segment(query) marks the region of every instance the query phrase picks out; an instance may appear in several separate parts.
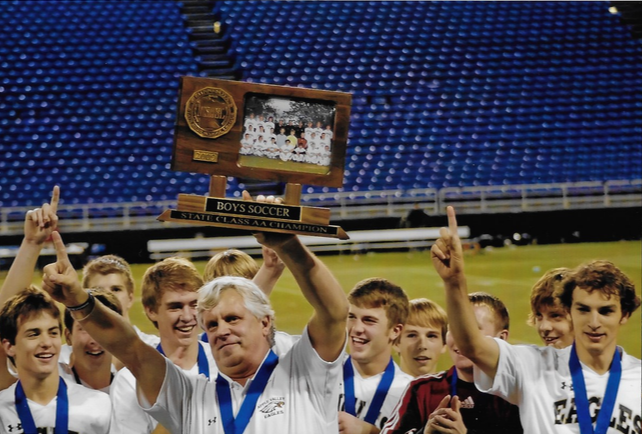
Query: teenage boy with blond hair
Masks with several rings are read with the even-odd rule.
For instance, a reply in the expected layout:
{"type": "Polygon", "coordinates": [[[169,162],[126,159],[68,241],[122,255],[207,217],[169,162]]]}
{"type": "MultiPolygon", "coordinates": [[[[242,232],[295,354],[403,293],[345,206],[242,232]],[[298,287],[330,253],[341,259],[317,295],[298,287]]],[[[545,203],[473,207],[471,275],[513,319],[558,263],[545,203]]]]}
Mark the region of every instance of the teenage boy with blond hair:
{"type": "Polygon", "coordinates": [[[536,282],[531,291],[530,300],[531,311],[528,318],[527,323],[536,328],[539,335],[545,345],[557,348],[564,348],[572,344],[574,339],[572,323],[568,309],[562,305],[558,297],[560,291],[563,286],[563,282],[570,269],[566,268],[555,268],[548,271],[536,282]]]}
{"type": "Polygon", "coordinates": [[[408,318],[400,336],[396,341],[395,348],[399,355],[401,369],[412,377],[416,377],[437,372],[437,365],[440,355],[446,351],[446,335],[448,327],[448,321],[446,313],[443,308],[431,300],[424,298],[410,300],[408,318]]]}
{"type": "Polygon", "coordinates": [[[475,365],[475,384],[480,390],[500,396],[519,407],[524,432],[536,434],[557,433],[615,433],[639,431],[642,414],[642,365],[641,360],[627,354],[616,342],[621,328],[641,304],[630,279],[609,261],[593,261],[575,268],[566,278],[560,300],[569,311],[572,319],[575,340],[573,345],[562,349],[524,345],[514,345],[483,335],[472,318],[468,298],[462,248],[457,232],[457,225],[454,208],[447,207],[449,227],[441,230],[440,237],[431,249],[433,265],[445,284],[450,330],[462,354],[471,359],[475,365]]]}
{"type": "Polygon", "coordinates": [[[339,405],[339,433],[378,433],[390,416],[402,393],[412,377],[402,371],[392,358],[393,345],[401,334],[408,315],[409,305],[408,298],[402,288],[384,278],[370,278],[357,283],[348,295],[349,309],[347,326],[350,355],[344,362],[342,394],[339,405]]]}
{"type": "MultiPolygon", "coordinates": [[[[217,372],[209,346],[198,340],[199,327],[196,312],[198,289],[202,286],[203,281],[195,266],[185,258],[171,257],[154,264],[146,270],[141,285],[144,309],[149,319],[159,331],[161,341],[155,348],[190,376],[202,375],[208,378],[214,378],[217,372]]],[[[124,368],[117,375],[113,383],[111,391],[113,409],[111,434],[142,433],[152,433],[159,423],[146,413],[138,404],[136,394],[136,379],[130,370],[124,368]]]]}
{"type": "MultiPolygon", "coordinates": [[[[450,432],[466,432],[480,434],[490,434],[501,433],[520,434],[522,430],[517,407],[498,397],[477,391],[474,383],[472,362],[461,354],[452,338],[451,334],[447,332],[446,341],[451,358],[454,364],[448,371],[420,377],[410,383],[393,415],[383,431],[384,433],[404,434],[412,431],[428,433],[445,431],[450,432]],[[452,413],[450,418],[434,417],[447,409],[452,413]]],[[[493,295],[481,291],[468,295],[479,328],[484,335],[496,337],[505,340],[509,334],[509,315],[504,303],[493,295]]]]}
{"type": "MultiPolygon", "coordinates": [[[[122,311],[123,318],[130,324],[131,322],[129,313],[134,303],[134,295],[135,287],[133,275],[129,263],[119,256],[111,254],[101,256],[90,261],[83,267],[82,278],[82,284],[84,288],[99,288],[107,290],[113,293],[119,300],[122,311]]],[[[161,340],[157,335],[144,333],[135,325],[133,326],[137,333],[147,344],[156,347],[161,340]]]]}

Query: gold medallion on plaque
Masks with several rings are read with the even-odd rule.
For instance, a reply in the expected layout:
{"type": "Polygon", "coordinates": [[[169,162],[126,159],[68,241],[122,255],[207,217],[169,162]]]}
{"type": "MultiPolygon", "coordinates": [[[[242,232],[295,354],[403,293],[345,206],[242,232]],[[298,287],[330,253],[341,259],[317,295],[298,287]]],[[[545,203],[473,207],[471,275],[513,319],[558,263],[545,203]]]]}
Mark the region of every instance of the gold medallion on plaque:
{"type": "Polygon", "coordinates": [[[206,87],[192,94],[185,106],[185,117],[188,125],[191,130],[198,135],[204,138],[217,138],[229,132],[235,123],[237,115],[237,108],[231,95],[222,89],[213,87],[206,87]]]}

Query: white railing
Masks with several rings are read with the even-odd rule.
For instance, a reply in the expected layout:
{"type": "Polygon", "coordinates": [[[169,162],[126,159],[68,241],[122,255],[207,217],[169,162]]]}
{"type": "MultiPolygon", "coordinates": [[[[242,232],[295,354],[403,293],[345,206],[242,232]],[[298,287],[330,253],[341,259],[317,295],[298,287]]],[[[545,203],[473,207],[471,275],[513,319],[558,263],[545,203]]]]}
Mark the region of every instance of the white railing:
{"type": "MultiPolygon", "coordinates": [[[[430,215],[443,215],[447,205],[455,205],[459,214],[482,214],[561,210],[636,207],[642,206],[642,179],[622,181],[591,182],[469,187],[456,188],[396,190],[310,194],[302,195],[302,205],[325,207],[330,208],[333,221],[405,217],[417,202],[430,215]]],[[[155,219],[166,209],[175,209],[176,201],[150,203],[141,202],[131,203],[81,204],[59,206],[60,227],[63,232],[75,232],[139,230],[180,227],[177,223],[161,222],[155,219]]],[[[18,235],[22,233],[23,219],[28,207],[8,207],[0,209],[0,235],[18,235]]]]}

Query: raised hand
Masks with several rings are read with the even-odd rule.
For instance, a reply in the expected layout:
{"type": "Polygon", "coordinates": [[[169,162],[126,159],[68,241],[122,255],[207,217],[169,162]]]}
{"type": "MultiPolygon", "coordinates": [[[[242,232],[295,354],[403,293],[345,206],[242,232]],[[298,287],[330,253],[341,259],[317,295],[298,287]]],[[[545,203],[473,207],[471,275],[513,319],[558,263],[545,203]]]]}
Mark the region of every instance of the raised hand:
{"type": "Polygon", "coordinates": [[[284,270],[285,266],[283,262],[278,256],[275,251],[266,246],[262,246],[262,250],[263,264],[266,268],[273,269],[280,274],[284,270]]]}
{"type": "Polygon", "coordinates": [[[51,203],[46,203],[40,208],[28,211],[25,216],[24,227],[24,236],[18,252],[0,289],[0,305],[23,289],[29,286],[32,282],[38,258],[45,242],[57,225],[58,219],[56,215],[60,193],[59,187],[55,186],[52,194],[51,203]]]}
{"type": "Polygon", "coordinates": [[[448,228],[441,228],[440,233],[440,237],[431,248],[431,256],[434,267],[442,279],[447,282],[454,281],[463,276],[463,268],[464,268],[462,247],[458,232],[457,222],[455,212],[453,207],[447,206],[448,228]]]}
{"type": "Polygon", "coordinates": [[[429,421],[424,428],[424,434],[442,433],[453,434],[466,434],[467,430],[463,422],[460,410],[461,406],[461,403],[457,395],[451,398],[451,395],[446,395],[441,401],[438,406],[429,417],[429,421]]]}
{"type": "MultiPolygon", "coordinates": [[[[271,249],[277,249],[295,237],[291,234],[287,234],[268,232],[254,232],[253,234],[259,243],[271,249]]],[[[261,195],[257,195],[256,202],[280,204],[284,201],[280,198],[271,195],[267,196],[261,195]]],[[[242,193],[242,200],[253,200],[250,194],[245,189],[242,193]]]]}
{"type": "Polygon", "coordinates": [[[57,261],[44,267],[43,272],[43,289],[51,295],[53,299],[67,306],[76,306],[80,305],[86,301],[88,296],[80,284],[77,273],[69,260],[63,241],[59,233],[54,231],[52,234],[52,239],[56,253],[57,261]]]}
{"type": "Polygon", "coordinates": [[[60,194],[60,190],[58,186],[54,186],[50,203],[43,204],[42,207],[28,211],[25,216],[24,229],[24,236],[26,241],[41,245],[51,234],[57,227],[58,220],[57,211],[60,194]]]}

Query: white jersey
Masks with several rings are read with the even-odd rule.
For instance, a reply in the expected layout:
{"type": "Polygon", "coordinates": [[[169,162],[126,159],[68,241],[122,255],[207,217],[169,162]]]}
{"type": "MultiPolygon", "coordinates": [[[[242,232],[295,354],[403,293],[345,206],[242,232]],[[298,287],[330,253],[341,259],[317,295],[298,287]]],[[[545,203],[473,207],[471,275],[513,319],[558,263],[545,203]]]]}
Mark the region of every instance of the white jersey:
{"type": "Polygon", "coordinates": [[[274,340],[275,344],[272,348],[276,355],[280,357],[286,354],[291,349],[293,345],[301,339],[301,335],[291,335],[287,333],[280,331],[275,331],[274,340]]]}
{"type": "MultiPolygon", "coordinates": [[[[136,380],[130,370],[123,368],[117,374],[112,384],[112,410],[111,429],[110,434],[128,434],[133,433],[140,434],[151,433],[159,423],[143,410],[138,403],[136,392],[136,380]]],[[[205,353],[208,359],[210,374],[210,380],[215,380],[218,372],[215,362],[212,356],[210,346],[206,343],[198,342],[206,350],[205,353]]],[[[196,377],[200,376],[198,364],[196,364],[191,368],[183,371],[188,375],[196,377]]]]}
{"type": "MultiPolygon", "coordinates": [[[[68,433],[87,434],[109,434],[111,408],[110,399],[107,394],[66,381],[69,404],[68,433]]],[[[21,427],[21,422],[15,407],[15,394],[16,382],[12,386],[0,392],[0,419],[1,423],[0,434],[19,434],[24,432],[21,427]]],[[[39,433],[54,433],[57,404],[57,398],[53,398],[48,404],[44,405],[28,400],[28,405],[39,433]]]]}
{"type": "MultiPolygon", "coordinates": [[[[374,425],[381,430],[392,414],[401,397],[402,397],[407,386],[414,378],[401,370],[397,364],[393,362],[394,368],[394,374],[393,381],[379,412],[374,425]]],[[[380,381],[384,372],[367,378],[362,377],[355,366],[353,361],[350,362],[353,363],[354,379],[354,391],[356,400],[355,409],[357,418],[364,421],[380,381]]],[[[344,411],[345,404],[344,383],[342,382],[340,386],[340,393],[339,410],[344,411]]]]}
{"type": "MultiPolygon", "coordinates": [[[[75,375],[72,367],[67,363],[59,362],[59,375],[65,380],[67,384],[74,383],[79,384],[87,388],[93,389],[93,388],[84,381],[75,375]],[[80,381],[80,383],[77,382],[80,381]]],[[[101,389],[94,389],[109,394],[110,392],[111,385],[101,389]]],[[[111,374],[113,379],[117,372],[117,371],[113,364],[111,366],[111,374]]]]}
{"type": "MultiPolygon", "coordinates": [[[[497,395],[518,406],[524,433],[543,434],[580,433],[569,365],[571,346],[560,350],[550,347],[541,347],[526,345],[511,345],[502,340],[495,339],[498,343],[500,351],[498,367],[494,382],[482,372],[475,367],[475,383],[480,391],[497,395]]],[[[619,346],[622,356],[622,375],[608,433],[641,433],[642,409],[642,361],[625,353],[619,346]]],[[[588,367],[581,364],[592,418],[601,405],[609,375],[608,371],[601,376],[588,367]]]]}
{"type": "Polygon", "coordinates": [[[66,344],[62,344],[61,347],[59,355],[59,363],[62,363],[68,365],[70,364],[70,360],[72,352],[72,348],[71,345],[66,344]]]}
{"type": "MultiPolygon", "coordinates": [[[[338,422],[336,406],[341,375],[341,357],[332,362],[324,362],[313,348],[306,328],[302,336],[285,355],[280,356],[278,364],[272,373],[264,390],[260,397],[244,434],[278,433],[283,434],[324,434],[338,432],[338,422]]],[[[215,382],[207,382],[203,378],[186,376],[171,363],[167,363],[166,375],[156,403],[146,410],[172,433],[209,434],[224,434],[215,382]]],[[[251,381],[245,387],[226,377],[230,385],[233,411],[235,418],[251,381]]],[[[149,406],[139,393],[139,400],[144,408],[149,406]]]]}
{"type": "Polygon", "coordinates": [[[140,339],[148,345],[154,347],[155,349],[160,342],[160,338],[158,335],[143,333],[137,326],[133,326],[133,327],[140,339]]]}

